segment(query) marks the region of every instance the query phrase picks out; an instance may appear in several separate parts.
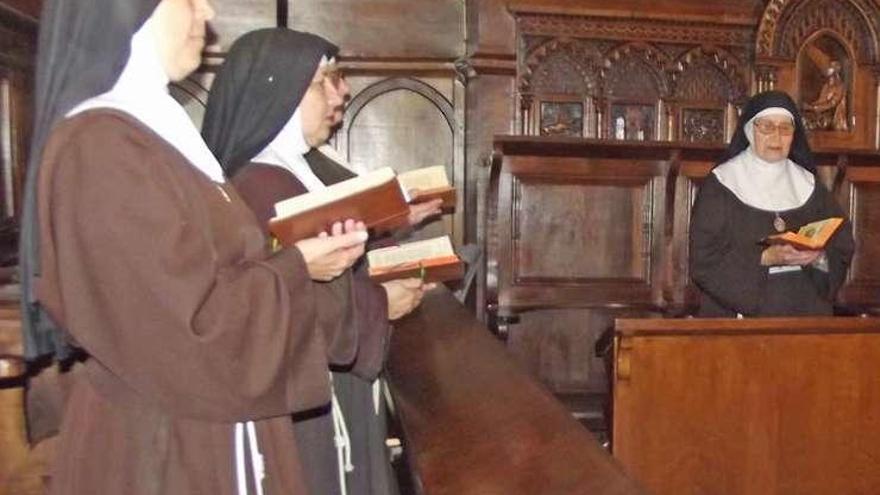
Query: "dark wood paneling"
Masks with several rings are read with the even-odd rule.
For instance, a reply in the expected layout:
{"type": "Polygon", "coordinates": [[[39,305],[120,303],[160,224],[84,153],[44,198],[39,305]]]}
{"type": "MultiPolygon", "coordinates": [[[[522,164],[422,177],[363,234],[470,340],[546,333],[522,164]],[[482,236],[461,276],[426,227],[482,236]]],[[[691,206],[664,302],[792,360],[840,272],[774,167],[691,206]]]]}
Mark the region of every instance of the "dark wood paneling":
{"type": "Polygon", "coordinates": [[[551,178],[523,175],[515,176],[513,187],[514,203],[513,207],[514,277],[516,283],[529,284],[551,283],[581,285],[604,279],[632,280],[642,284],[650,281],[650,257],[647,250],[651,243],[651,220],[653,211],[650,201],[653,189],[650,176],[629,181],[558,176],[551,178]],[[615,225],[615,229],[596,230],[590,226],[615,225]],[[583,246],[580,252],[572,246],[583,246]]]}
{"type": "MultiPolygon", "coordinates": [[[[604,391],[602,365],[595,359],[592,345],[609,326],[609,321],[626,310],[630,316],[679,316],[693,313],[700,303],[688,272],[689,215],[701,182],[724,152],[720,145],[633,142],[623,143],[579,139],[498,136],[496,142],[497,155],[490,184],[486,234],[487,264],[486,309],[506,338],[509,349],[537,377],[557,392],[594,393],[604,391]]],[[[880,196],[880,154],[873,151],[817,151],[818,181],[834,190],[843,208],[853,218],[858,250],[849,280],[840,294],[839,310],[858,313],[879,308],[878,220],[874,218],[880,196]]]]}
{"type": "Polygon", "coordinates": [[[601,333],[596,329],[609,329],[612,324],[611,318],[604,312],[573,309],[534,311],[522,314],[518,323],[510,326],[506,343],[509,351],[530,372],[531,376],[541,381],[557,394],[607,393],[608,388],[603,360],[595,356],[595,344],[601,333]]]}
{"type": "Polygon", "coordinates": [[[237,38],[251,30],[276,26],[276,4],[274,0],[210,0],[216,12],[215,19],[210,23],[212,29],[217,35],[216,42],[207,48],[207,52],[225,52],[237,38]]]}
{"type": "MultiPolygon", "coordinates": [[[[665,222],[664,190],[668,164],[665,160],[621,160],[586,154],[540,158],[539,154],[520,153],[512,149],[521,143],[511,140],[499,143],[497,149],[504,157],[497,185],[497,222],[488,228],[498,244],[497,250],[489,253],[491,263],[497,262],[498,305],[514,312],[537,308],[651,306],[660,302],[659,274],[655,272],[662,264],[662,233],[665,222]]],[[[556,140],[563,147],[575,141],[556,140]]],[[[556,151],[566,154],[563,149],[552,147],[556,151]]]]}
{"type": "MultiPolygon", "coordinates": [[[[462,188],[465,180],[456,169],[453,128],[455,124],[452,103],[432,86],[426,83],[411,79],[395,78],[382,81],[358,93],[348,108],[344,131],[340,136],[342,148],[353,166],[368,170],[391,166],[399,173],[427,166],[443,165],[451,182],[462,188]]],[[[461,243],[462,229],[460,222],[454,222],[453,215],[444,215],[440,221],[435,221],[421,228],[412,238],[421,239],[450,234],[461,243]]],[[[434,80],[439,85],[448,81],[434,80]]],[[[457,210],[460,214],[464,210],[460,205],[457,210]]]]}
{"type": "Polygon", "coordinates": [[[289,5],[289,26],[295,29],[316,32],[337,43],[345,56],[372,57],[430,57],[454,59],[464,55],[464,3],[459,0],[372,0],[367,2],[360,0],[290,0],[289,5]]]}
{"type": "Polygon", "coordinates": [[[0,0],[0,8],[6,8],[21,14],[33,20],[39,19],[42,9],[43,0],[0,0]]]}
{"type": "Polygon", "coordinates": [[[880,168],[852,167],[846,169],[840,195],[846,210],[853,223],[856,250],[848,279],[841,293],[841,298],[845,303],[858,307],[869,307],[877,305],[877,295],[880,291],[880,217],[880,168]]]}
{"type": "Polygon", "coordinates": [[[710,320],[690,319],[617,320],[618,339],[615,376],[614,455],[656,495],[714,494],[719,495],[823,495],[832,493],[871,494],[880,483],[880,418],[872,412],[880,409],[880,379],[873,368],[880,356],[880,321],[873,319],[782,319],[710,320]]]}

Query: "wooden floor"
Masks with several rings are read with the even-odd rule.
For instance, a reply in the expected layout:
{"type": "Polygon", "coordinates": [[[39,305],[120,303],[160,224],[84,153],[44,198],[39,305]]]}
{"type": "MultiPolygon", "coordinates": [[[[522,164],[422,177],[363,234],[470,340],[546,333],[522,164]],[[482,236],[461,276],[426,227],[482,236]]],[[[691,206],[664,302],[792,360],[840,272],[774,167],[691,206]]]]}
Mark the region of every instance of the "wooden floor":
{"type": "Polygon", "coordinates": [[[26,441],[25,426],[23,414],[23,387],[16,386],[0,389],[0,461],[0,495],[41,495],[47,492],[48,477],[46,475],[54,444],[52,440],[42,442],[34,448],[29,447],[26,441]]]}

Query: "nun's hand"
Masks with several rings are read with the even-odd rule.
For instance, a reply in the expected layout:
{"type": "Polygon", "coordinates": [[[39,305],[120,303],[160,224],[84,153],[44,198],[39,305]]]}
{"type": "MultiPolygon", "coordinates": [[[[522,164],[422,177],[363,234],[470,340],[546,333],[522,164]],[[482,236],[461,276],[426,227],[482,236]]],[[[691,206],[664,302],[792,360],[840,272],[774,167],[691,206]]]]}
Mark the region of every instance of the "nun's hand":
{"type": "Polygon", "coordinates": [[[823,251],[819,250],[799,250],[789,245],[774,245],[767,248],[762,252],[761,263],[764,266],[797,265],[802,266],[808,265],[814,262],[822,255],[823,251]]]}
{"type": "MultiPolygon", "coordinates": [[[[441,209],[442,201],[441,199],[434,199],[434,200],[418,203],[410,204],[408,220],[410,226],[416,226],[420,224],[425,220],[430,217],[438,215],[442,213],[441,209]]],[[[412,198],[418,198],[418,190],[414,189],[409,192],[412,198]]]]}
{"type": "Polygon", "coordinates": [[[368,234],[363,223],[348,220],[344,223],[337,222],[330,228],[330,233],[322,232],[319,236],[299,241],[295,245],[300,251],[306,263],[309,274],[312,279],[318,281],[329,281],[337,277],[354,264],[359,257],[363,255],[368,234]]]}
{"type": "Polygon", "coordinates": [[[389,281],[381,284],[386,292],[388,304],[388,319],[393,321],[399,319],[412,311],[420,304],[425,292],[434,288],[437,284],[424,284],[421,279],[415,278],[409,278],[389,281]]]}

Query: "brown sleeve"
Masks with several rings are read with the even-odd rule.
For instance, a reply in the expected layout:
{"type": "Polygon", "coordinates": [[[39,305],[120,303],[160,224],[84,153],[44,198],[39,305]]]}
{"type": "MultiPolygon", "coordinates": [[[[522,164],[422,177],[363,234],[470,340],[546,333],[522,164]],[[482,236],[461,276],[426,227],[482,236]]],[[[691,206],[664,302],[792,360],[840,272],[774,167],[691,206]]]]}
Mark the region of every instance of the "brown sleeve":
{"type": "Polygon", "coordinates": [[[386,292],[382,286],[369,279],[364,262],[361,267],[352,270],[353,289],[355,301],[355,314],[357,319],[359,342],[357,358],[352,367],[353,373],[367,380],[374,380],[383,369],[391,334],[391,326],[388,320],[388,304],[386,292]]]}
{"type": "MultiPolygon", "coordinates": [[[[354,313],[347,320],[336,316],[328,319],[333,323],[321,325],[328,343],[328,356],[332,363],[348,368],[357,375],[367,379],[374,379],[382,371],[391,329],[387,319],[387,298],[383,288],[369,280],[365,270],[351,270],[331,283],[317,284],[321,289],[339,300],[344,307],[351,307],[354,313]],[[357,350],[357,355],[347,355],[353,344],[357,350]],[[345,329],[339,325],[343,320],[345,329]],[[353,333],[357,338],[352,341],[353,333]]],[[[232,181],[236,189],[253,211],[262,225],[266,226],[274,213],[274,204],[281,200],[305,193],[306,189],[291,173],[279,167],[258,163],[249,163],[240,169],[232,181]]]]}
{"type": "Polygon", "coordinates": [[[39,192],[44,278],[40,293],[51,292],[46,304],[78,342],[106,370],[139,395],[173,414],[203,420],[230,421],[279,415],[320,406],[329,400],[327,351],[322,332],[316,328],[321,315],[339,312],[337,301],[319,295],[297,250],[287,249],[270,256],[224,262],[213,243],[213,232],[201,223],[205,206],[192,179],[181,181],[180,167],[190,166],[166,149],[163,143],[126,119],[112,116],[91,119],[46,153],[39,192]]]}
{"type": "Polygon", "coordinates": [[[264,234],[268,234],[268,221],[275,216],[274,203],[307,192],[304,186],[289,172],[279,167],[255,163],[249,163],[241,168],[232,180],[233,184],[238,192],[254,213],[263,230],[264,234]]]}

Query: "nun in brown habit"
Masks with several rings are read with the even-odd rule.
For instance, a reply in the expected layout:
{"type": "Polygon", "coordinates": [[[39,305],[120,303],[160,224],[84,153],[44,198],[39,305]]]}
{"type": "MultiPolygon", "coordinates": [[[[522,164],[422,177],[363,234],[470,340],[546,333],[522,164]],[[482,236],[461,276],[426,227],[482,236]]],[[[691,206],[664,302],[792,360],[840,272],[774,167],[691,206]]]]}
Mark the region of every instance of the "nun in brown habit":
{"type": "MultiPolygon", "coordinates": [[[[234,43],[212,86],[202,131],[206,141],[246,202],[250,205],[264,226],[274,214],[274,203],[355,176],[351,172],[331,162],[311,166],[305,157],[328,139],[345,95],[340,89],[333,62],[338,48],[316,35],[278,28],[256,31],[245,35],[234,43]]],[[[298,445],[307,454],[305,463],[313,494],[388,494],[396,492],[384,443],[386,430],[384,404],[373,385],[381,369],[379,365],[365,373],[363,366],[333,368],[333,384],[337,400],[332,406],[294,417],[298,445]]],[[[418,280],[396,281],[380,285],[370,282],[362,267],[350,275],[356,292],[354,326],[359,327],[389,328],[388,320],[401,317],[416,307],[425,289],[418,280]]]]}
{"type": "Polygon", "coordinates": [[[332,236],[303,240],[295,246],[270,254],[259,222],[224,177],[222,170],[183,110],[167,93],[168,80],[180,80],[199,65],[206,23],[214,14],[207,0],[51,0],[45,3],[40,37],[34,158],[28,177],[22,253],[27,287],[25,333],[29,356],[63,356],[64,349],[78,348],[87,356],[66,404],[50,488],[54,494],[308,494],[289,414],[326,405],[331,399],[327,366],[362,361],[380,360],[387,334],[353,329],[349,305],[329,285],[313,281],[335,279],[361,255],[366,237],[363,226],[351,221],[335,226],[332,236]]]}

